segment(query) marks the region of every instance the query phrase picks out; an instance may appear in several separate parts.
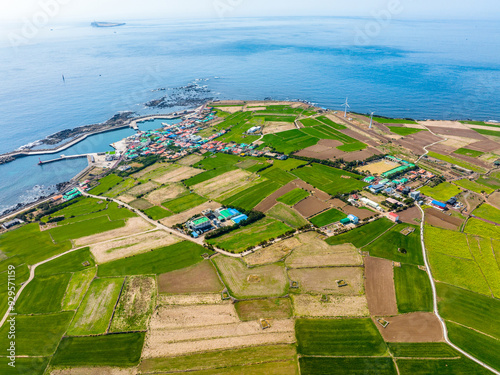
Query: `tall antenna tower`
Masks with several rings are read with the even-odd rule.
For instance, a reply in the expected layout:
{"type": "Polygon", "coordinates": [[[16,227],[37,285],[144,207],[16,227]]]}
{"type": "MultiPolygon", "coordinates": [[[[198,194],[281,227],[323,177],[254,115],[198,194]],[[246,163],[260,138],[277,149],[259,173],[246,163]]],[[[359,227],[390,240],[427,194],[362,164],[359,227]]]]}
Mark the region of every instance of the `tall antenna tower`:
{"type": "Polygon", "coordinates": [[[375,112],[371,112],[370,121],[369,129],[371,129],[373,124],[373,116],[375,112]]]}
{"type": "Polygon", "coordinates": [[[347,116],[347,109],[351,107],[349,106],[348,101],[348,97],[346,97],[346,100],[344,104],[342,105],[345,107],[344,118],[348,117],[347,116]]]}

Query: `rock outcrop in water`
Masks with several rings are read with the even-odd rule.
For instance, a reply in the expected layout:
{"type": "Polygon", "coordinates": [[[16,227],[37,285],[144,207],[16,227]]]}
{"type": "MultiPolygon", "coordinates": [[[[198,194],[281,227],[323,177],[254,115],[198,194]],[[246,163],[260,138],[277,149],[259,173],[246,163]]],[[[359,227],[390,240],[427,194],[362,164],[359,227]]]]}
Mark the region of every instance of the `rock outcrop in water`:
{"type": "MultiPolygon", "coordinates": [[[[192,83],[185,86],[171,89],[172,93],[159,99],[148,101],[145,105],[151,108],[162,108],[185,107],[194,107],[202,105],[207,102],[214,100],[215,97],[210,89],[206,86],[201,86],[196,83],[192,83]]],[[[157,91],[163,91],[166,89],[162,88],[157,91]]]]}

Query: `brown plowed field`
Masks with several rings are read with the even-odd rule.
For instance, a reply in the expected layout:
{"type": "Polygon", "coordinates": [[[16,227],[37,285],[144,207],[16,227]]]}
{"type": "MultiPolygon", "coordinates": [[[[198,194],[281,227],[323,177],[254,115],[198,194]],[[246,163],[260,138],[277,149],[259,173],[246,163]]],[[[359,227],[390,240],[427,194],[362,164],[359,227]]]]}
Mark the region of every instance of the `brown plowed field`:
{"type": "Polygon", "coordinates": [[[421,219],[421,213],[418,207],[414,206],[410,208],[405,210],[398,213],[400,217],[400,221],[411,224],[417,224],[417,226],[420,222],[415,219],[421,219]]]}
{"type": "Polygon", "coordinates": [[[390,342],[439,342],[443,341],[443,334],[441,325],[438,319],[433,313],[417,312],[408,314],[384,318],[390,324],[384,329],[379,323],[375,322],[385,341],[390,342]]]}
{"type": "Polygon", "coordinates": [[[500,145],[496,142],[489,140],[482,140],[484,141],[479,141],[468,145],[467,148],[479,151],[486,152],[492,152],[496,151],[500,149],[500,145]]]}
{"type": "Polygon", "coordinates": [[[307,218],[326,210],[330,208],[328,204],[314,196],[311,196],[301,201],[293,207],[302,215],[307,218]]]}
{"type": "Polygon", "coordinates": [[[159,293],[215,293],[222,290],[223,286],[219,279],[215,269],[209,260],[205,260],[193,266],[183,269],[159,275],[159,293]]]}
{"type": "Polygon", "coordinates": [[[289,192],[293,190],[297,187],[293,182],[291,182],[283,186],[279,189],[267,197],[262,201],[254,208],[256,211],[265,212],[267,211],[271,208],[277,203],[276,199],[289,192]]]}
{"type": "Polygon", "coordinates": [[[359,160],[364,160],[374,155],[380,154],[383,153],[379,151],[372,147],[370,147],[363,150],[354,152],[346,153],[346,154],[342,156],[344,160],[349,162],[359,160]]]}
{"type": "Polygon", "coordinates": [[[426,223],[436,227],[444,228],[445,229],[456,230],[460,227],[464,220],[457,217],[452,217],[439,210],[432,208],[430,208],[425,211],[426,213],[425,217],[426,223]]]}
{"type": "Polygon", "coordinates": [[[486,140],[487,138],[476,132],[472,130],[468,129],[462,129],[442,127],[428,126],[427,127],[427,128],[437,134],[444,135],[448,135],[461,137],[465,138],[482,140],[486,140]]]}
{"type": "Polygon", "coordinates": [[[361,220],[372,216],[376,214],[376,213],[368,209],[363,209],[348,205],[349,206],[344,207],[343,210],[346,214],[351,214],[356,216],[361,220]]]}
{"type": "Polygon", "coordinates": [[[393,269],[392,261],[373,257],[365,257],[365,288],[369,311],[372,316],[379,316],[396,315],[398,312],[395,291],[393,269]]]}

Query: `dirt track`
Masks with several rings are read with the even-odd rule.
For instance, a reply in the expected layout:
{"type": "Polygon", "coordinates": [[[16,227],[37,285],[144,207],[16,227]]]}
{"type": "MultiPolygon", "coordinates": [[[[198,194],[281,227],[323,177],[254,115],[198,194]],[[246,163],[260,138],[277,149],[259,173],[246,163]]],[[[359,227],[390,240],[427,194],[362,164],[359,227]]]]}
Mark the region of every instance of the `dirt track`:
{"type": "Polygon", "coordinates": [[[369,311],[372,316],[381,316],[396,315],[398,312],[395,291],[393,270],[392,261],[373,257],[365,257],[365,287],[369,311]]]}
{"type": "Polygon", "coordinates": [[[392,342],[439,342],[444,341],[443,336],[442,328],[438,319],[433,313],[416,312],[408,314],[384,318],[390,324],[384,329],[379,323],[375,322],[385,341],[392,342]]]}

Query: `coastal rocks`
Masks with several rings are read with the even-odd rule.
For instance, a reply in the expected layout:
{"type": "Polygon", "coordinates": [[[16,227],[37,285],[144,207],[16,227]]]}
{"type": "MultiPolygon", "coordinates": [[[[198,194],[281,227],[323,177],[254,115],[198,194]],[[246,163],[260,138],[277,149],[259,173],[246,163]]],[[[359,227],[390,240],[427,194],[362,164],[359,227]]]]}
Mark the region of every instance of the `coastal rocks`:
{"type": "MultiPolygon", "coordinates": [[[[215,97],[210,89],[205,85],[202,86],[197,83],[190,83],[188,85],[171,89],[172,93],[164,96],[162,98],[149,101],[145,105],[151,108],[162,108],[185,107],[193,107],[202,105],[207,102],[215,99],[215,97]]],[[[157,91],[163,91],[166,89],[162,88],[157,91]]]]}

